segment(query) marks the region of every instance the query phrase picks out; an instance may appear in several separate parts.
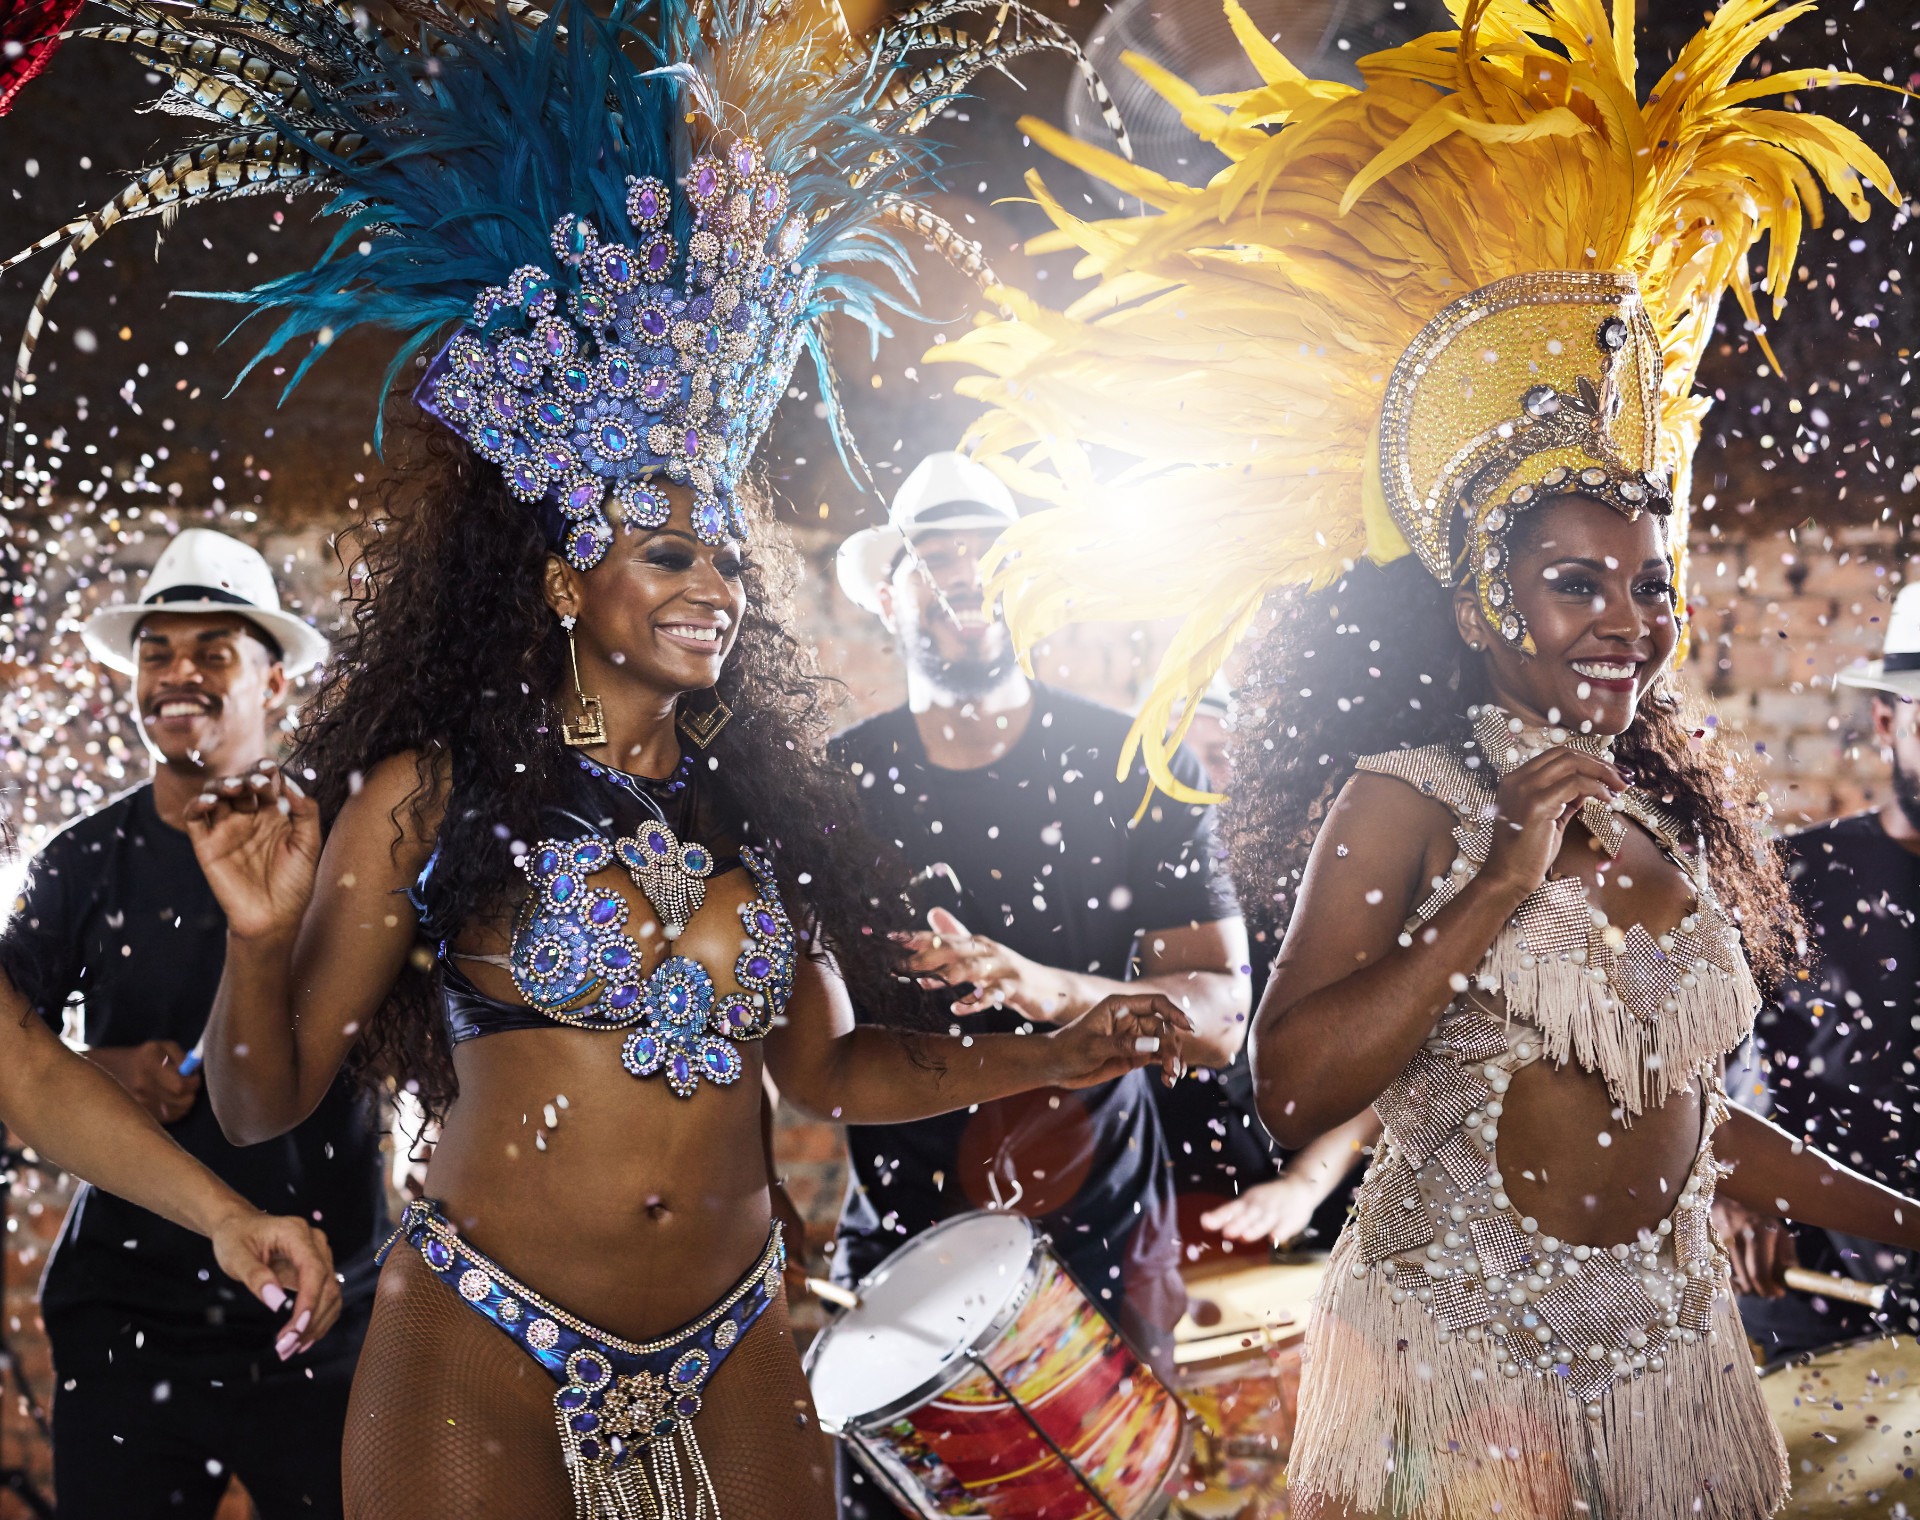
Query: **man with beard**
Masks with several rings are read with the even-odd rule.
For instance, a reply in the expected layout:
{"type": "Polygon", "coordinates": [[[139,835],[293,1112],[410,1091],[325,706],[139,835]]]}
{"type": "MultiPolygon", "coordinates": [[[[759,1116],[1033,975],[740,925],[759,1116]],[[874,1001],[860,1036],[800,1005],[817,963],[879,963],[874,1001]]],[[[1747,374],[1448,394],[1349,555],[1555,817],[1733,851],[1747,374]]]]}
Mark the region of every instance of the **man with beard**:
{"type": "MultiPolygon", "coordinates": [[[[1225,873],[1216,866],[1211,810],[1155,794],[1136,822],[1148,785],[1143,766],[1115,779],[1129,720],[1125,714],[1028,679],[1017,662],[1008,628],[984,597],[978,561],[1018,513],[998,477],[954,452],[923,459],[894,497],[887,526],[852,535],[837,556],[841,588],[888,626],[906,673],[907,702],[842,734],[837,751],[856,776],[866,822],[880,840],[896,842],[916,870],[928,929],[910,937],[921,986],[948,990],[960,1026],[998,1032],[1067,1022],[1115,991],[1160,991],[1178,1003],[1195,1027],[1185,1051],[1205,1065],[1226,1066],[1243,1044],[1249,1005],[1246,935],[1225,873]]],[[[909,1238],[950,1215],[999,1204],[1036,1219],[1082,1287],[1150,1360],[1163,1360],[1185,1302],[1166,1149],[1144,1071],[1099,1087],[1070,1093],[1044,1090],[916,1123],[848,1130],[853,1179],[840,1224],[833,1275],[857,1281],[909,1238]]],[[[844,1487],[849,1517],[894,1515],[860,1474],[844,1487]]],[[[1173,761],[1176,777],[1199,791],[1207,785],[1197,760],[1183,747],[1173,761]]]]}
{"type": "MultiPolygon", "coordinates": [[[[1805,915],[1811,951],[1806,972],[1779,988],[1759,1016],[1755,1037],[1765,1072],[1730,1082],[1737,1101],[1770,1103],[1772,1119],[1888,1186],[1910,1193],[1920,1182],[1920,1081],[1916,1078],[1920,1022],[1920,826],[1920,584],[1901,589],[1890,611],[1883,658],[1837,676],[1840,684],[1871,692],[1872,735],[1890,769],[1893,804],[1812,827],[1785,840],[1796,898],[1805,915]]],[[[1724,1200],[1715,1204],[1732,1257],[1746,1328],[1772,1359],[1872,1332],[1876,1324],[1867,1310],[1832,1299],[1787,1294],[1780,1275],[1793,1264],[1894,1287],[1889,1313],[1894,1329],[1920,1330],[1919,1271],[1906,1251],[1752,1214],[1724,1200]]]]}
{"type": "Polygon", "coordinates": [[[374,1250],[387,1228],[374,1107],[347,1082],[335,1087],[309,1120],[280,1140],[244,1149],[228,1144],[202,1092],[196,1050],[222,974],[227,926],[185,833],[185,809],[215,779],[251,771],[274,754],[274,725],[290,676],[324,660],[327,641],[282,608],[270,569],[257,551],[219,532],[188,528],[167,545],[137,601],[99,609],[83,630],[89,651],[106,667],[132,676],[142,736],[154,760],[153,778],[65,828],[35,857],[27,885],[0,937],[0,970],[56,1031],[74,1004],[88,1059],[115,1077],[181,1146],[257,1207],[303,1218],[326,1232],[345,1285],[340,1329],[310,1352],[267,1356],[272,1316],[217,1270],[209,1241],[125,1200],[84,1186],[76,1196],[45,1273],[41,1301],[55,1366],[55,1481],[62,1517],[212,1516],[236,1471],[265,1520],[341,1514],[340,1453],[348,1391],[371,1304],[374,1250]]]}

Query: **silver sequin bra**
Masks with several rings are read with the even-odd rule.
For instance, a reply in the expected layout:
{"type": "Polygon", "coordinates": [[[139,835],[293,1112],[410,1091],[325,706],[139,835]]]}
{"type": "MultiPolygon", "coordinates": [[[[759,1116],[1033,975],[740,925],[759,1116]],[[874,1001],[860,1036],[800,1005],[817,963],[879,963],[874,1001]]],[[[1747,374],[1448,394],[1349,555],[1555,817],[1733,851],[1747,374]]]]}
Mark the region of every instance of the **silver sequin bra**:
{"type": "Polygon", "coordinates": [[[703,879],[712,865],[703,846],[681,844],[656,823],[647,822],[631,837],[611,842],[596,834],[536,844],[523,862],[532,890],[516,921],[508,964],[517,987],[530,1006],[556,1022],[582,1028],[630,1030],[621,1050],[622,1065],[636,1078],[663,1074],[675,1095],[690,1096],[703,1079],[726,1086],[737,1079],[742,1068],[736,1042],[764,1038],[791,995],[797,963],[797,938],[779,895],[771,865],[758,849],[742,848],[739,859],[756,883],[756,896],[737,910],[746,936],[733,970],[741,992],[719,993],[708,969],[692,957],[673,953],[642,977],[640,951],[626,929],[630,906],[619,893],[590,883],[595,874],[621,864],[644,890],[663,850],[696,856],[686,867],[703,879]]]}
{"type": "MultiPolygon", "coordinates": [[[[1622,932],[1589,904],[1580,881],[1551,880],[1525,900],[1490,951],[1475,980],[1376,1104],[1386,1135],[1355,1204],[1353,1276],[1379,1276],[1395,1302],[1417,1301],[1435,1321],[1442,1341],[1461,1339],[1499,1375],[1554,1377],[1597,1418],[1615,1381],[1663,1370],[1669,1357],[1706,1334],[1725,1265],[1708,1219],[1717,1175],[1710,1137],[1726,1113],[1716,1060],[1745,1034],[1757,1001],[1738,943],[1711,894],[1704,872],[1674,847],[1674,823],[1631,790],[1615,807],[1650,832],[1694,884],[1694,909],[1675,934],[1650,937],[1639,925],[1622,932]],[[1504,1096],[1518,1070],[1539,1060],[1575,1063],[1602,1076],[1625,1117],[1697,1081],[1707,1097],[1700,1149],[1669,1214],[1628,1241],[1598,1247],[1561,1241],[1518,1212],[1505,1191],[1498,1148],[1504,1096]]],[[[1491,842],[1495,778],[1539,752],[1496,708],[1481,711],[1477,769],[1452,749],[1437,746],[1361,759],[1360,769],[1403,779],[1454,811],[1460,856],[1420,908],[1406,939],[1453,898],[1484,862],[1491,842]]],[[[1619,833],[1594,834],[1617,849],[1619,833]]]]}
{"type": "MultiPolygon", "coordinates": [[[[1612,925],[1577,877],[1550,877],[1521,903],[1475,975],[1477,986],[1502,998],[1505,1012],[1535,1024],[1554,1063],[1572,1061],[1601,1076],[1628,1119],[1712,1071],[1750,1029],[1759,998],[1733,926],[1719,905],[1702,860],[1679,849],[1681,826],[1644,793],[1631,787],[1611,807],[1589,802],[1581,817],[1605,851],[1618,853],[1628,819],[1642,827],[1688,880],[1694,905],[1673,932],[1653,936],[1642,925],[1612,925]]],[[[1601,741],[1558,731],[1522,730],[1495,706],[1477,710],[1475,751],[1466,756],[1439,745],[1360,758],[1359,770],[1396,777],[1453,811],[1458,854],[1408,924],[1402,943],[1453,899],[1486,861],[1492,842],[1498,780],[1548,747],[1559,743],[1604,757],[1610,752],[1601,741]]]]}

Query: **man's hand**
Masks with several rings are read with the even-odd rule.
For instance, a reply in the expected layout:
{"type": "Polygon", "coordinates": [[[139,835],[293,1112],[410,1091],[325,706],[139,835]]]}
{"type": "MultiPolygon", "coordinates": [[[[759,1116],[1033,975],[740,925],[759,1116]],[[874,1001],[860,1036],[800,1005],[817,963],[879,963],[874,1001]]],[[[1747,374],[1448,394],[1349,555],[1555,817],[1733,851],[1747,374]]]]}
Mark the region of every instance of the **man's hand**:
{"type": "Polygon", "coordinates": [[[1238,1242],[1283,1245],[1299,1237],[1307,1228],[1323,1194],[1312,1185],[1288,1174],[1245,1190],[1238,1197],[1201,1215],[1201,1226],[1238,1242]]]}
{"type": "Polygon", "coordinates": [[[1785,1297],[1784,1273],[1798,1264],[1793,1237],[1786,1221],[1774,1216],[1757,1214],[1729,1197],[1717,1196],[1712,1209],[1714,1224],[1728,1251],[1734,1289],[1739,1294],[1771,1298],[1785,1297]]]}
{"type": "Polygon", "coordinates": [[[180,1068],[184,1053],[176,1042],[169,1040],[151,1040],[132,1047],[95,1047],[86,1052],[89,1060],[113,1076],[144,1109],[162,1124],[173,1124],[189,1113],[200,1091],[202,1079],[198,1072],[182,1076],[180,1068]]]}
{"type": "Polygon", "coordinates": [[[971,934],[952,913],[936,907],[927,915],[931,930],[898,936],[911,952],[905,966],[924,988],[971,986],[972,990],[951,1004],[955,1015],[969,1015],[997,1007],[1008,1008],[1035,1022],[1058,1022],[1068,1003],[1056,973],[985,936],[971,934]]]}
{"type": "Polygon", "coordinates": [[[296,1217],[272,1216],[241,1204],[211,1226],[210,1238],[219,1268],[249,1290],[275,1313],[290,1304],[290,1318],[275,1342],[275,1349],[282,1361],[311,1348],[338,1320],[342,1301],[328,1242],[322,1232],[296,1217]]]}

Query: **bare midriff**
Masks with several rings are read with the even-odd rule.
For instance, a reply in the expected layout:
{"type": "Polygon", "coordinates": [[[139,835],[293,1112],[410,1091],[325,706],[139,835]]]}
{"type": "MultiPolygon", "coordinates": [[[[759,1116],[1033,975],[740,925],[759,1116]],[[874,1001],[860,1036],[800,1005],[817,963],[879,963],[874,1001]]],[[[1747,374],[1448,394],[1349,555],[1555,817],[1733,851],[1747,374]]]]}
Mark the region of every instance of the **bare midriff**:
{"type": "MultiPolygon", "coordinates": [[[[1706,1099],[1700,1081],[1670,1093],[1659,1107],[1629,1114],[1610,1093],[1603,1078],[1571,1061],[1563,1066],[1540,1059],[1516,1071],[1502,1102],[1497,1157],[1505,1189],[1518,1213],[1536,1218],[1542,1231],[1573,1243],[1600,1246],[1633,1240],[1639,1230],[1653,1228],[1672,1211],[1699,1151],[1706,1099]]],[[[1582,877],[1590,901],[1615,926],[1645,925],[1656,938],[1674,929],[1695,905],[1687,878],[1648,835],[1630,823],[1620,853],[1611,859],[1599,852],[1583,825],[1572,822],[1552,875],[1582,877]]],[[[1500,999],[1475,999],[1499,1016],[1500,999]]]]}
{"type": "MultiPolygon", "coordinates": [[[[758,1042],[741,1043],[742,1073],[729,1087],[703,1081],[690,1097],[676,1097],[661,1075],[637,1080],[620,1065],[623,1032],[556,1027],[500,1032],[455,1047],[459,1090],[430,1163],[428,1190],[469,1241],[543,1298],[617,1336],[639,1340],[661,1335],[699,1316],[751,1266],[766,1241],[770,1212],[761,1130],[761,1056],[758,1042]]],[[[704,964],[720,993],[738,987],[731,972],[745,939],[736,909],[754,898],[754,880],[742,869],[709,880],[705,906],[668,950],[649,904],[631,883],[611,870],[594,879],[628,898],[629,928],[649,972],[670,953],[704,964]]],[[[465,958],[460,967],[482,992],[506,1002],[523,1002],[506,970],[465,958]]],[[[495,927],[460,939],[461,954],[496,954],[507,950],[507,932],[495,927]]]]}

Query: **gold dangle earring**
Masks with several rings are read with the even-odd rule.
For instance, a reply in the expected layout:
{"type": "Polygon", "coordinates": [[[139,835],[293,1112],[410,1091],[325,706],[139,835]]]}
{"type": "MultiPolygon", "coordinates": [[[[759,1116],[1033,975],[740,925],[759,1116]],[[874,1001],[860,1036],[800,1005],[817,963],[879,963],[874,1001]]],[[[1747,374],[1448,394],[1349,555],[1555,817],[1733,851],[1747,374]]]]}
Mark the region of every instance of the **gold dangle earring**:
{"type": "Polygon", "coordinates": [[[607,738],[601,698],[586,693],[582,686],[578,668],[577,647],[574,635],[575,615],[567,614],[560,621],[567,634],[571,667],[581,715],[577,723],[562,722],[563,743],[571,747],[590,747],[603,744],[607,738]]]}
{"type": "Polygon", "coordinates": [[[720,698],[716,688],[710,692],[713,699],[712,705],[699,713],[688,709],[683,698],[677,706],[677,723],[683,733],[701,750],[707,749],[727,725],[733,715],[732,711],[720,698]]]}

